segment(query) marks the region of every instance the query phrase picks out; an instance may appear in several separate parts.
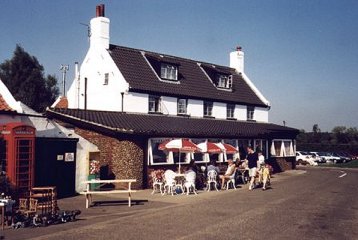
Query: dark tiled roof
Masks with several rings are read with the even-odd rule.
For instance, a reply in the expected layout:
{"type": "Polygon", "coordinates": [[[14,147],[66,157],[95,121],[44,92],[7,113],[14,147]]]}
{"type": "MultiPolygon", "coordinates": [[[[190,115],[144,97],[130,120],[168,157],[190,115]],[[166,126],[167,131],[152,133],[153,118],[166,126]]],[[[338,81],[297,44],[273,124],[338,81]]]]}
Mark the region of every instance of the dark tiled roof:
{"type": "Polygon", "coordinates": [[[15,110],[10,107],[0,93],[0,112],[16,112],[15,110]]]}
{"type": "Polygon", "coordinates": [[[258,98],[258,97],[241,76],[236,73],[234,69],[228,67],[187,59],[146,51],[118,46],[114,45],[110,45],[109,52],[117,66],[130,86],[130,91],[146,92],[146,93],[197,99],[208,100],[266,107],[267,105],[258,98]],[[231,73],[233,77],[233,86],[232,91],[218,90],[208,78],[201,67],[197,64],[202,64],[218,70],[221,73],[231,73]],[[153,70],[152,61],[161,61],[161,58],[163,62],[172,63],[179,67],[179,78],[180,84],[171,83],[159,80],[153,70]]]}
{"type": "Polygon", "coordinates": [[[57,119],[74,125],[97,130],[109,131],[118,133],[127,134],[141,135],[153,137],[203,137],[234,138],[246,137],[265,138],[269,137],[276,138],[282,137],[295,138],[298,133],[297,129],[281,126],[275,124],[240,121],[195,118],[161,115],[137,114],[118,112],[101,111],[70,109],[50,109],[45,113],[48,117],[57,119]]]}

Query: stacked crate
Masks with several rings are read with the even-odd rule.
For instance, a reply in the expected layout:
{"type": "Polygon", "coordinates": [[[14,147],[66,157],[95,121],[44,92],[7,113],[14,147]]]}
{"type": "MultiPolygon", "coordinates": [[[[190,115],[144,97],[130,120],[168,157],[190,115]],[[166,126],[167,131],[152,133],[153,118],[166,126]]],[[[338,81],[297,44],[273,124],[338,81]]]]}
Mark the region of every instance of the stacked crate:
{"type": "Polygon", "coordinates": [[[32,188],[30,194],[30,198],[34,198],[38,200],[38,202],[37,209],[41,210],[42,215],[43,214],[52,214],[52,215],[56,214],[57,210],[57,194],[56,187],[52,186],[49,186],[45,187],[36,187],[32,188]]]}

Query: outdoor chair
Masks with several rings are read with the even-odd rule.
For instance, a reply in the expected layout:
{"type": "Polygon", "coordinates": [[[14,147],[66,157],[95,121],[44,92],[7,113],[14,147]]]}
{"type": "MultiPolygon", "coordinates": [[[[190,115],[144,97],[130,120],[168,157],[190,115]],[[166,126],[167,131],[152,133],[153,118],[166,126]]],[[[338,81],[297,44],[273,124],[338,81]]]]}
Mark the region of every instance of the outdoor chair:
{"type": "Polygon", "coordinates": [[[216,191],[219,191],[217,187],[218,183],[217,182],[217,172],[214,170],[210,170],[207,174],[207,191],[210,191],[211,189],[211,185],[214,184],[216,191]]]}
{"type": "Polygon", "coordinates": [[[164,190],[162,194],[163,195],[167,192],[169,194],[173,195],[176,187],[176,181],[175,179],[176,175],[174,171],[170,170],[166,170],[164,174],[164,184],[163,188],[164,190]]]}
{"type": "Polygon", "coordinates": [[[29,202],[29,206],[28,210],[27,210],[24,212],[27,216],[28,217],[35,215],[37,212],[37,210],[38,200],[33,198],[30,198],[29,202]]]}
{"type": "Polygon", "coordinates": [[[246,175],[248,171],[247,169],[237,169],[237,175],[236,179],[240,179],[244,185],[245,184],[248,182],[248,177],[246,175]]]}
{"type": "Polygon", "coordinates": [[[26,198],[19,198],[19,207],[17,211],[19,213],[24,214],[28,209],[28,199],[26,198]]]}
{"type": "Polygon", "coordinates": [[[186,173],[185,172],[185,177],[184,188],[186,189],[187,193],[188,196],[190,192],[190,190],[197,195],[195,183],[196,179],[196,173],[194,171],[190,171],[186,173]]]}
{"type": "Polygon", "coordinates": [[[235,190],[236,188],[236,174],[237,170],[234,171],[234,172],[227,181],[226,184],[226,190],[228,190],[230,186],[230,182],[235,190]]]}
{"type": "Polygon", "coordinates": [[[152,194],[153,194],[159,189],[160,192],[163,196],[163,191],[164,185],[162,173],[161,171],[157,172],[159,171],[153,171],[152,174],[151,173],[153,184],[152,182],[153,189],[152,194]]]}

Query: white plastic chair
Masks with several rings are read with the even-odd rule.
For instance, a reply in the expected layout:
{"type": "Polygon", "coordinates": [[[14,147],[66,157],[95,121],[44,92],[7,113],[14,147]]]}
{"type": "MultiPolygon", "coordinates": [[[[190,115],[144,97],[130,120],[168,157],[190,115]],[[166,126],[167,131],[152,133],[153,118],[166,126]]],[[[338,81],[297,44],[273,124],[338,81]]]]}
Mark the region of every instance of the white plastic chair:
{"type": "Polygon", "coordinates": [[[186,188],[187,192],[187,194],[188,196],[191,188],[194,194],[195,193],[197,195],[195,184],[196,178],[196,173],[194,171],[190,171],[186,173],[185,174],[185,179],[184,188],[186,188]]]}
{"type": "Polygon", "coordinates": [[[232,184],[234,189],[236,189],[236,171],[237,171],[236,169],[232,175],[231,175],[229,180],[227,180],[226,185],[226,190],[228,190],[230,186],[230,182],[232,184]]]}
{"type": "Polygon", "coordinates": [[[151,173],[153,184],[152,182],[153,190],[151,194],[153,194],[159,189],[160,192],[163,196],[163,190],[162,190],[164,187],[164,183],[162,179],[158,179],[158,177],[157,177],[155,172],[153,170],[152,175],[151,173]]]}
{"type": "Polygon", "coordinates": [[[207,191],[210,191],[211,189],[211,184],[213,183],[215,187],[216,191],[219,191],[217,187],[217,172],[214,170],[210,170],[209,172],[208,170],[207,177],[207,191]]]}
{"type": "Polygon", "coordinates": [[[173,195],[176,187],[176,183],[175,179],[176,175],[174,171],[170,170],[166,170],[164,174],[164,184],[163,188],[164,190],[162,194],[163,195],[167,192],[169,194],[173,195]]]}

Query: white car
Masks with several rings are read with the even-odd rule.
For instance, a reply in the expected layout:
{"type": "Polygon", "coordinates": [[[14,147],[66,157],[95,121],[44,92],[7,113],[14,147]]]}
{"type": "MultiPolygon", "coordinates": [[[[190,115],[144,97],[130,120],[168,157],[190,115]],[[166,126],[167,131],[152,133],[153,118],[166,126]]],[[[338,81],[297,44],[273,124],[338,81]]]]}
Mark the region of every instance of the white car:
{"type": "Polygon", "coordinates": [[[311,155],[314,161],[318,163],[326,163],[326,160],[321,157],[318,153],[319,152],[310,152],[311,155]]]}
{"type": "Polygon", "coordinates": [[[341,158],[333,156],[330,153],[326,152],[317,152],[317,153],[321,158],[324,162],[331,163],[336,163],[341,161],[341,158]]]}
{"type": "Polygon", "coordinates": [[[317,164],[312,157],[310,153],[302,151],[296,151],[296,162],[301,163],[306,162],[311,165],[314,166],[318,165],[317,164]]]}

